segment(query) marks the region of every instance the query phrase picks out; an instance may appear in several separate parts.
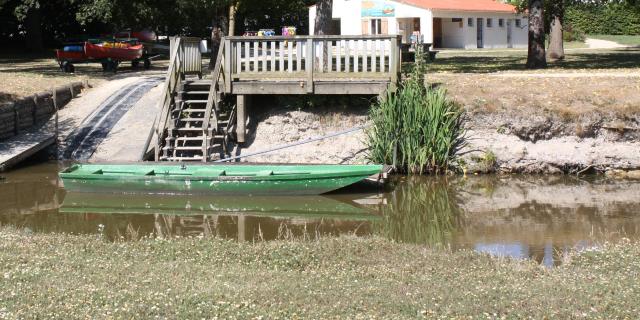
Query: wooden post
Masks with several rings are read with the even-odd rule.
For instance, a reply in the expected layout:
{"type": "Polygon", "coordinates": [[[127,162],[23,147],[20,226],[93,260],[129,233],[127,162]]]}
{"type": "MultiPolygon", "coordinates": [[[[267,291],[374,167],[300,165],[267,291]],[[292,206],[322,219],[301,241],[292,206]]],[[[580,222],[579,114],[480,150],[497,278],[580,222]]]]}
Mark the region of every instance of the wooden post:
{"type": "Polygon", "coordinates": [[[237,122],[236,130],[237,142],[240,143],[245,143],[246,121],[246,111],[247,97],[244,95],[237,95],[237,102],[236,106],[237,110],[236,122],[237,122]]]}
{"type": "Polygon", "coordinates": [[[314,64],[315,56],[313,43],[313,39],[307,39],[306,47],[306,51],[305,66],[307,78],[307,93],[313,93],[313,80],[314,64]]]}
{"type": "Polygon", "coordinates": [[[231,64],[232,66],[231,46],[231,42],[229,38],[227,38],[223,41],[225,41],[224,50],[225,50],[223,60],[224,60],[225,86],[225,93],[230,94],[232,89],[232,71],[231,64]]]}
{"type": "Polygon", "coordinates": [[[390,39],[391,43],[389,57],[389,69],[391,81],[390,86],[390,90],[395,91],[396,90],[399,78],[399,63],[400,55],[398,43],[398,38],[394,37],[390,39]]]}

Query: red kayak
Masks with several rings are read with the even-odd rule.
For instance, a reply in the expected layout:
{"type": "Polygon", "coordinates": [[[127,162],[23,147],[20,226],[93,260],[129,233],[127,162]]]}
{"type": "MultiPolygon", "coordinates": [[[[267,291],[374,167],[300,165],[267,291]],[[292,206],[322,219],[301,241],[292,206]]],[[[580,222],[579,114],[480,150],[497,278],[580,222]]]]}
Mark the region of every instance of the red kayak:
{"type": "Polygon", "coordinates": [[[86,42],[84,52],[87,57],[91,59],[109,59],[117,61],[126,61],[135,60],[141,58],[143,54],[143,44],[131,45],[124,43],[113,43],[93,44],[89,42],[86,42]]]}
{"type": "Polygon", "coordinates": [[[147,30],[141,30],[143,31],[125,32],[127,31],[121,32],[120,32],[114,35],[115,38],[135,38],[142,42],[152,42],[157,40],[157,36],[155,32],[147,30]]]}

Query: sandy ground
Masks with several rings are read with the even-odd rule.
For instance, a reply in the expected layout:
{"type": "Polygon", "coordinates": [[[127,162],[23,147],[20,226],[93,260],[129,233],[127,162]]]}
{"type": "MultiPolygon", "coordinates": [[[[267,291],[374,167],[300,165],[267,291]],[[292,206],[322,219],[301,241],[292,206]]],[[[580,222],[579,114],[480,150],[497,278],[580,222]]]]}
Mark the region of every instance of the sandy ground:
{"type": "MultiPolygon", "coordinates": [[[[99,146],[106,145],[93,154],[103,160],[127,160],[131,157],[139,157],[141,151],[137,150],[134,152],[130,149],[139,145],[140,149],[144,142],[140,140],[146,140],[148,129],[153,121],[159,90],[155,88],[143,96],[115,125],[99,146]],[[126,156],[126,152],[131,153],[126,156]]],[[[71,142],[70,135],[85,122],[92,118],[98,110],[100,105],[120,89],[148,78],[157,73],[147,73],[147,75],[134,75],[122,76],[118,79],[107,81],[96,87],[86,91],[79,97],[73,100],[63,109],[59,113],[59,145],[60,157],[71,142]]]]}
{"type": "Polygon", "coordinates": [[[128,77],[126,78],[105,82],[95,88],[85,91],[78,98],[74,99],[63,109],[59,111],[59,136],[62,147],[65,147],[65,140],[68,135],[81,124],[84,120],[90,116],[103,101],[110,97],[112,93],[125,86],[133,83],[142,79],[142,77],[128,77]]]}
{"type": "Polygon", "coordinates": [[[90,159],[93,162],[107,162],[111,161],[124,162],[140,161],[142,151],[148,137],[149,130],[159,110],[159,106],[158,102],[162,93],[162,85],[158,85],[143,96],[116,124],[100,144],[90,159]]]}
{"type": "MultiPolygon", "coordinates": [[[[241,150],[241,154],[247,154],[326,135],[364,125],[367,123],[366,110],[346,110],[342,108],[310,108],[306,110],[298,110],[293,108],[279,107],[257,116],[250,128],[250,138],[241,150]]],[[[364,163],[366,154],[365,133],[362,130],[319,141],[260,155],[243,158],[243,161],[257,162],[292,163],[364,163]]]]}

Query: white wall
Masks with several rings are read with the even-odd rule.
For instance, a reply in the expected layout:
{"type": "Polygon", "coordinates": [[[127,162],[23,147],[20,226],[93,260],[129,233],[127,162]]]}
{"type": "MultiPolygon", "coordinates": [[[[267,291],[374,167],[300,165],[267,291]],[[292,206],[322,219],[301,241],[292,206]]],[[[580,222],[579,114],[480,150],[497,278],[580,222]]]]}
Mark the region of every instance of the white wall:
{"type": "MultiPolygon", "coordinates": [[[[361,0],[334,0],[333,5],[333,10],[332,15],[334,19],[340,19],[341,31],[341,35],[362,35],[361,0]]],[[[388,34],[398,34],[398,27],[397,18],[420,18],[421,30],[431,30],[431,10],[418,8],[400,3],[395,3],[395,17],[386,17],[388,24],[388,34]]],[[[309,9],[309,33],[313,35],[314,29],[314,24],[316,13],[316,7],[312,5],[309,9]]]]}
{"type": "MultiPolygon", "coordinates": [[[[397,18],[420,18],[420,28],[424,37],[424,42],[433,43],[433,17],[442,18],[443,36],[443,46],[451,48],[477,48],[476,34],[477,30],[477,18],[484,18],[484,48],[507,48],[507,19],[512,19],[512,43],[514,48],[526,48],[528,35],[527,22],[522,16],[517,14],[503,13],[460,11],[433,11],[408,5],[403,3],[395,2],[395,17],[387,17],[389,34],[398,34],[397,18]],[[463,18],[463,27],[459,29],[459,23],[451,22],[451,18],[463,18]],[[487,29],[486,24],[487,18],[493,18],[493,27],[487,29]],[[521,29],[515,26],[515,18],[521,19],[521,29]],[[505,21],[503,27],[498,27],[498,21],[501,17],[505,21]],[[473,26],[468,26],[468,18],[473,18],[473,26]]],[[[362,35],[361,0],[334,0],[332,15],[334,19],[340,19],[341,35],[362,35]]],[[[309,11],[309,32],[313,35],[316,12],[315,6],[310,6],[309,11]]]]}
{"type": "Polygon", "coordinates": [[[477,48],[477,18],[483,18],[483,30],[484,48],[508,48],[507,35],[507,20],[512,19],[512,42],[513,48],[527,48],[527,43],[528,33],[526,25],[526,20],[521,15],[505,13],[477,12],[463,12],[435,11],[433,17],[443,18],[443,47],[448,48],[461,48],[470,49],[477,48]],[[458,23],[451,23],[451,18],[463,18],[463,29],[453,27],[458,23]],[[493,18],[493,27],[487,27],[487,18],[493,18]],[[515,19],[521,19],[521,28],[515,27],[515,19]],[[499,18],[505,19],[502,27],[499,27],[499,18]],[[469,27],[468,18],[473,18],[473,25],[469,27]]]}
{"type": "Polygon", "coordinates": [[[466,36],[464,24],[464,20],[462,26],[460,22],[452,22],[451,18],[442,18],[442,46],[446,48],[462,48],[465,46],[466,36]]]}

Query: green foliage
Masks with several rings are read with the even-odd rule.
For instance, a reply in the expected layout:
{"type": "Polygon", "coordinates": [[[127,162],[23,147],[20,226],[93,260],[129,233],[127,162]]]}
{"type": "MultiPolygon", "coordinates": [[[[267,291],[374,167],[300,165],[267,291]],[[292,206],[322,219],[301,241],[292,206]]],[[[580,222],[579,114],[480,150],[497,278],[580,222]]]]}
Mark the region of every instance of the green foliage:
{"type": "Polygon", "coordinates": [[[604,5],[583,4],[571,6],[566,9],[565,18],[566,24],[577,30],[587,34],[602,34],[625,35],[640,35],[640,6],[624,3],[611,3],[604,5]]]}
{"type": "Polygon", "coordinates": [[[373,228],[375,234],[398,242],[424,244],[434,247],[441,247],[450,242],[452,234],[458,224],[458,219],[461,213],[455,193],[446,177],[439,178],[417,179],[420,177],[409,177],[394,187],[394,192],[387,205],[381,207],[383,215],[383,221],[374,223],[373,228]]]}
{"type": "Polygon", "coordinates": [[[584,32],[578,29],[573,28],[571,25],[567,25],[564,27],[563,34],[563,40],[566,42],[570,42],[577,41],[581,42],[585,40],[585,36],[584,32]]]}
{"type": "Polygon", "coordinates": [[[292,25],[297,27],[300,33],[306,32],[308,21],[308,5],[313,4],[313,0],[278,0],[268,1],[248,0],[244,1],[224,0],[46,0],[0,0],[0,42],[17,44],[24,40],[26,34],[39,32],[36,30],[27,30],[24,22],[30,14],[38,14],[42,35],[48,46],[55,46],[66,39],[81,36],[97,36],[127,29],[139,30],[149,29],[165,35],[183,35],[208,37],[213,23],[220,25],[226,30],[230,3],[235,2],[237,6],[235,34],[241,34],[246,30],[257,30],[261,28],[272,28],[277,30],[284,25],[292,25]]]}
{"type": "Polygon", "coordinates": [[[416,53],[416,65],[410,75],[402,83],[396,92],[389,91],[371,108],[370,115],[373,125],[367,132],[368,137],[369,159],[375,163],[395,164],[399,170],[411,173],[435,173],[446,172],[464,143],[463,110],[459,105],[447,98],[445,89],[439,88],[426,88],[424,84],[424,54],[419,49],[416,53]]]}

